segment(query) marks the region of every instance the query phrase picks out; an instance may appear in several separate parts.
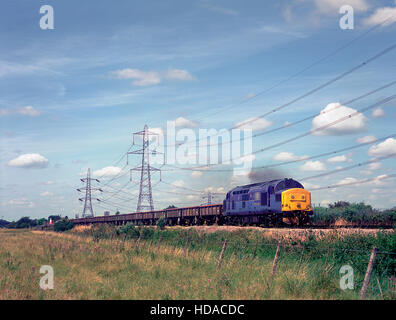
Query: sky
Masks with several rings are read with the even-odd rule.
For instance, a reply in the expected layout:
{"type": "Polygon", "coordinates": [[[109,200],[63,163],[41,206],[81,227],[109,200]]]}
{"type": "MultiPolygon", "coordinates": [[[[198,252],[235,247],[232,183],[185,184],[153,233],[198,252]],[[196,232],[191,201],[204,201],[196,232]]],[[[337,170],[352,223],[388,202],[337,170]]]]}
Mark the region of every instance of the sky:
{"type": "Polygon", "coordinates": [[[342,0],[242,1],[197,0],[181,1],[38,1],[6,0],[1,3],[0,22],[0,219],[15,220],[26,215],[35,218],[57,214],[72,217],[83,212],[82,193],[77,191],[88,168],[100,182],[93,181],[92,185],[103,190],[93,192],[94,214],[101,215],[105,210],[127,212],[136,211],[139,173],[133,170],[131,182],[129,170],[140,165],[140,155],[124,156],[126,151],[140,150],[138,145],[131,146],[133,133],[141,131],[146,123],[155,132],[166,132],[167,121],[175,121],[177,130],[193,130],[197,135],[200,129],[229,129],[238,125],[242,129],[251,129],[253,135],[264,133],[252,139],[253,167],[280,165],[269,169],[256,169],[243,175],[234,175],[233,165],[222,164],[197,168],[191,164],[162,164],[162,174],[155,172],[152,177],[154,206],[158,209],[171,205],[184,206],[205,204],[204,192],[215,192],[214,202],[221,202],[225,192],[236,186],[276,177],[290,177],[302,181],[305,188],[312,191],[312,203],[324,205],[339,200],[368,203],[377,208],[390,208],[396,206],[394,194],[396,179],[385,177],[395,173],[396,136],[332,155],[312,159],[308,157],[353,146],[395,134],[396,99],[385,100],[396,93],[396,83],[357,100],[357,98],[395,81],[396,59],[396,1],[350,0],[349,4],[353,9],[353,29],[340,28],[342,0]],[[42,5],[51,5],[54,12],[54,29],[40,29],[40,20],[46,12],[39,13],[42,5]],[[366,183],[321,190],[313,189],[365,180],[371,180],[366,183]],[[355,116],[330,126],[326,125],[351,114],[355,116]],[[310,116],[313,117],[294,126],[286,125],[310,116]],[[293,141],[285,141],[305,133],[306,135],[293,141]],[[320,177],[305,180],[312,175],[327,174],[320,177]],[[353,166],[357,167],[337,172],[332,171],[353,166]],[[282,164],[291,159],[299,162],[282,164]],[[283,126],[274,132],[262,133],[283,126]]]}

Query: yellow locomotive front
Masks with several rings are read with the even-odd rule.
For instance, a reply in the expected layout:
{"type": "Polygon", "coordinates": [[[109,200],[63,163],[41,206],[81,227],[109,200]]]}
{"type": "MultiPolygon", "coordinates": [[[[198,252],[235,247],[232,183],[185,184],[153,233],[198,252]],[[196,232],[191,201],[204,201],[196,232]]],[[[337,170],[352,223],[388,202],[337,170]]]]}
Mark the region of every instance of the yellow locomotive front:
{"type": "Polygon", "coordinates": [[[288,223],[292,223],[303,224],[309,221],[309,217],[313,212],[311,202],[311,193],[303,188],[292,188],[282,192],[281,199],[281,203],[282,211],[284,222],[288,223]]]}

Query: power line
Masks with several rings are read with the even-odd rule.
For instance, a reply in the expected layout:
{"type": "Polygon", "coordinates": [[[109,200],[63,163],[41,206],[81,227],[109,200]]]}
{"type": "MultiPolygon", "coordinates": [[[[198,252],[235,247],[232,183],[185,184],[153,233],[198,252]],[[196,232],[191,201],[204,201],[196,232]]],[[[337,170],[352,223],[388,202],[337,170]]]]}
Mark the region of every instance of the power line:
{"type": "Polygon", "coordinates": [[[214,112],[204,117],[197,119],[199,121],[206,117],[211,116],[226,111],[243,104],[256,98],[295,78],[304,73],[313,67],[335,55],[344,49],[350,46],[355,42],[359,40],[368,34],[375,30],[395,16],[396,15],[391,15],[393,16],[387,18],[382,21],[345,44],[339,47],[338,48],[299,71],[273,85],[270,87],[263,90],[252,96],[248,97],[237,103],[229,105],[214,112]]]}
{"type": "Polygon", "coordinates": [[[363,162],[358,163],[347,167],[345,167],[327,172],[306,177],[299,179],[299,181],[303,181],[312,179],[329,175],[334,174],[352,169],[381,161],[382,160],[388,159],[396,156],[396,153],[393,153],[393,154],[381,157],[376,158],[363,162]]]}
{"type": "MultiPolygon", "coordinates": [[[[365,66],[370,63],[396,48],[396,43],[395,43],[359,64],[348,70],[333,78],[303,94],[286,103],[283,104],[259,116],[243,122],[237,125],[228,129],[231,130],[236,129],[251,123],[276,112],[289,106],[313,94],[330,85],[365,66]]],[[[178,146],[184,144],[188,144],[191,142],[184,142],[169,146],[178,146]]],[[[203,138],[195,139],[194,143],[199,142],[203,138]]],[[[205,137],[206,140],[209,137],[205,137]]]]}
{"type": "MultiPolygon", "coordinates": [[[[337,106],[329,110],[323,110],[319,112],[301,119],[294,122],[288,123],[279,127],[268,130],[254,134],[251,138],[254,138],[285,129],[304,122],[312,119],[317,116],[329,113],[343,107],[343,105],[351,104],[357,101],[367,97],[371,95],[396,84],[396,80],[395,80],[360,96],[347,101],[340,102],[337,106]]],[[[230,141],[224,142],[219,142],[212,144],[206,144],[205,147],[216,146],[233,143],[233,142],[237,142],[243,140],[242,138],[238,138],[230,141]]]]}
{"type": "MultiPolygon", "coordinates": [[[[256,166],[251,169],[253,170],[260,169],[264,169],[281,166],[305,161],[323,157],[333,155],[339,153],[348,151],[383,141],[389,138],[396,137],[396,133],[381,138],[375,139],[371,141],[360,143],[347,147],[327,152],[311,156],[301,157],[292,160],[281,162],[260,166],[256,166]]],[[[176,167],[173,169],[163,169],[163,171],[171,171],[186,170],[190,171],[194,170],[195,171],[218,172],[231,172],[235,169],[210,169],[208,170],[204,169],[182,168],[176,167]]]]}
{"type": "Polygon", "coordinates": [[[265,117],[289,106],[294,103],[303,99],[316,92],[341,79],[366,65],[384,55],[392,50],[396,49],[396,44],[393,44],[375,55],[356,66],[341,74],[319,86],[296,98],[261,115],[253,119],[244,122],[238,125],[233,127],[232,129],[238,128],[245,125],[253,122],[261,118],[265,117]]]}
{"type": "Polygon", "coordinates": [[[396,177],[396,173],[394,174],[386,175],[377,177],[375,178],[359,180],[360,181],[355,181],[348,183],[346,183],[331,185],[325,187],[311,188],[310,191],[314,191],[326,189],[341,187],[353,185],[361,184],[374,181],[378,181],[387,179],[391,178],[396,177]]]}
{"type": "MultiPolygon", "coordinates": [[[[388,102],[396,98],[396,94],[388,97],[381,100],[376,103],[360,109],[348,115],[338,119],[325,125],[319,127],[315,129],[310,130],[306,132],[291,138],[282,141],[271,145],[261,149],[259,149],[249,154],[237,157],[229,160],[232,161],[256,154],[281,146],[285,144],[299,139],[309,135],[313,133],[318,132],[333,126],[344,121],[356,116],[368,110],[388,102]]],[[[189,168],[183,168],[187,170],[197,171],[197,168],[208,167],[217,165],[221,165],[221,163],[214,164],[208,164],[200,166],[189,168]]],[[[176,167],[180,169],[182,168],[176,167]]]]}

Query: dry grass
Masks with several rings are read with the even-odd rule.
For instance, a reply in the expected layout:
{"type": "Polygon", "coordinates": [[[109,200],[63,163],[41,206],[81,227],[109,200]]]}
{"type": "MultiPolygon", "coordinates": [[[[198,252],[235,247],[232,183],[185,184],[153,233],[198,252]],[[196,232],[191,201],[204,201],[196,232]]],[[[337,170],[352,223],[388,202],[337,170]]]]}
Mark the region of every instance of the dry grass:
{"type": "Polygon", "coordinates": [[[317,265],[303,261],[299,273],[296,273],[297,265],[286,262],[287,256],[282,254],[278,273],[271,288],[266,285],[272,264],[272,258],[264,259],[255,259],[249,256],[243,257],[233,254],[224,259],[221,270],[216,272],[218,254],[203,249],[189,250],[185,258],[183,248],[167,245],[141,241],[138,248],[135,240],[124,241],[118,239],[94,241],[89,237],[84,237],[71,233],[60,233],[37,231],[0,230],[0,299],[340,299],[357,298],[356,292],[344,292],[338,288],[338,279],[325,275],[318,278],[317,265]],[[39,270],[41,265],[51,265],[55,273],[55,289],[45,291],[39,288],[40,275],[39,270]]]}
{"type": "MultiPolygon", "coordinates": [[[[193,229],[201,233],[213,233],[221,231],[231,232],[250,231],[257,233],[268,239],[275,239],[288,242],[289,241],[306,241],[308,237],[312,236],[319,240],[325,238],[340,239],[346,236],[353,235],[369,235],[376,236],[379,230],[377,229],[346,228],[328,229],[306,229],[284,228],[272,228],[250,227],[228,226],[219,226],[214,225],[210,226],[202,226],[184,227],[176,226],[170,228],[178,229],[182,228],[184,229],[188,228],[193,229]]],[[[385,233],[393,233],[394,229],[387,229],[379,231],[385,233]]]]}

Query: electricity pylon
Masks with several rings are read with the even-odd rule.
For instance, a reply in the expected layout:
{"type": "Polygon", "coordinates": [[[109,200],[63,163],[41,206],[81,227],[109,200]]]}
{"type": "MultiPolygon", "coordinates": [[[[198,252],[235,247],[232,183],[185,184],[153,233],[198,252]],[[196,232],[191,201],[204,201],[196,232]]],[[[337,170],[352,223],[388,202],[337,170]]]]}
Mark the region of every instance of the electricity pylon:
{"type": "MultiPolygon", "coordinates": [[[[85,199],[79,197],[79,201],[84,201],[84,206],[83,210],[82,217],[87,217],[94,216],[94,213],[92,203],[92,192],[93,190],[97,190],[102,192],[102,189],[98,188],[94,188],[90,185],[92,180],[99,182],[101,182],[97,179],[93,178],[91,178],[90,173],[90,168],[88,168],[87,172],[87,176],[86,178],[82,178],[80,179],[81,181],[86,183],[85,187],[83,188],[75,189],[79,192],[85,191],[85,199]]],[[[101,200],[97,199],[95,200],[99,201],[101,200]]]]}
{"type": "MultiPolygon", "coordinates": [[[[151,175],[152,171],[160,171],[160,180],[161,178],[161,170],[150,165],[150,155],[163,154],[155,150],[151,150],[149,147],[150,141],[149,137],[157,134],[149,131],[147,125],[145,125],[144,130],[139,132],[133,133],[133,144],[135,144],[135,136],[142,136],[143,143],[142,145],[142,149],[126,153],[127,155],[132,154],[137,154],[142,155],[141,166],[130,169],[131,176],[130,178],[132,181],[132,171],[140,171],[140,183],[139,196],[137,206],[137,212],[150,211],[154,211],[154,206],[152,194],[151,175]]],[[[128,163],[128,155],[127,157],[127,165],[128,163]]]]}
{"type": "Polygon", "coordinates": [[[212,203],[213,196],[212,192],[208,191],[206,195],[201,198],[203,199],[207,199],[207,202],[204,204],[211,205],[212,203]]]}

